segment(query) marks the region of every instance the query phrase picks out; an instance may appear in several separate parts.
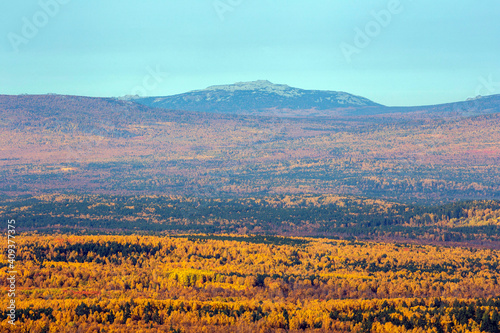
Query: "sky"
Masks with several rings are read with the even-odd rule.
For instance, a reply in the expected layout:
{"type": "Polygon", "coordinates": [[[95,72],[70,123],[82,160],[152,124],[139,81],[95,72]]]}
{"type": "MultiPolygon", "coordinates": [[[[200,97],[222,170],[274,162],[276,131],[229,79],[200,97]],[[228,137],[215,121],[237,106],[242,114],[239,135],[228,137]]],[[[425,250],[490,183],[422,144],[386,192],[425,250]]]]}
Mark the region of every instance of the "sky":
{"type": "Polygon", "coordinates": [[[105,97],[115,97],[127,95],[158,96],[177,94],[214,85],[257,80],[264,80],[306,89],[343,91],[368,98],[378,103],[392,106],[436,104],[464,100],[472,96],[500,94],[500,0],[271,0],[146,0],[140,1],[118,0],[22,0],[0,2],[0,94],[41,94],[50,93],[105,97]]]}

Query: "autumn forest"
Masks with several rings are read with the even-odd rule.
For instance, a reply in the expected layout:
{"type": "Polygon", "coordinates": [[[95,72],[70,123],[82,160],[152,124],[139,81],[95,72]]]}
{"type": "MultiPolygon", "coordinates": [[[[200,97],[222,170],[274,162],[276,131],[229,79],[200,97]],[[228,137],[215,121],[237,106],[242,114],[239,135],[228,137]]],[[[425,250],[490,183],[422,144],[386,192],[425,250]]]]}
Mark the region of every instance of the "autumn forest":
{"type": "MultiPolygon", "coordinates": [[[[495,250],[441,246],[413,245],[320,239],[247,236],[178,235],[174,237],[144,236],[72,236],[55,234],[51,236],[24,235],[18,246],[20,254],[18,268],[22,272],[18,289],[19,315],[24,327],[33,332],[123,332],[127,331],[150,332],[232,332],[302,331],[409,332],[498,332],[500,306],[498,272],[500,256],[495,250]]],[[[4,321],[2,330],[9,330],[9,325],[4,321]]],[[[27,331],[19,326],[13,332],[27,331]]]]}

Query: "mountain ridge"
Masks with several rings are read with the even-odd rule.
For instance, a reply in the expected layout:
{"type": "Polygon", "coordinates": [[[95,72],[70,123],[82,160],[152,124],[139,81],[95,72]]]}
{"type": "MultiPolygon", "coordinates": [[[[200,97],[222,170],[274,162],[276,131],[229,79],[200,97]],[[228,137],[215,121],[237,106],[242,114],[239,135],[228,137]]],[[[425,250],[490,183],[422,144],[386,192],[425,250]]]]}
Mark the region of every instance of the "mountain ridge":
{"type": "Polygon", "coordinates": [[[134,102],[147,106],[215,113],[225,113],[248,114],[267,115],[275,113],[279,110],[337,111],[341,109],[352,108],[379,107],[384,106],[366,98],[339,91],[309,90],[291,87],[284,84],[275,84],[266,80],[256,80],[258,81],[240,82],[228,85],[214,85],[207,88],[169,96],[161,96],[141,98],[133,98],[134,102]]]}
{"type": "Polygon", "coordinates": [[[434,105],[412,106],[386,106],[372,101],[366,98],[341,91],[317,90],[310,90],[291,87],[285,84],[275,84],[267,80],[256,80],[258,81],[238,82],[231,84],[210,86],[206,88],[168,96],[141,97],[135,96],[123,97],[133,102],[150,107],[213,113],[221,113],[266,116],[301,117],[323,117],[381,115],[386,114],[422,114],[440,116],[467,116],[500,112],[500,95],[480,96],[462,101],[434,105]]]}
{"type": "Polygon", "coordinates": [[[467,117],[500,112],[500,95],[478,96],[462,101],[434,105],[412,106],[386,106],[372,101],[366,98],[340,91],[309,90],[291,87],[285,84],[274,84],[266,80],[249,81],[225,85],[214,85],[207,88],[169,96],[142,97],[129,95],[120,98],[106,97],[93,97],[55,94],[35,95],[22,94],[18,95],[0,95],[0,107],[10,105],[22,113],[6,115],[18,117],[22,114],[26,117],[34,119],[47,112],[54,113],[53,106],[61,104],[60,100],[77,107],[82,103],[88,106],[94,105],[92,114],[111,111],[109,115],[113,122],[117,115],[123,118],[122,112],[116,113],[117,108],[132,116],[139,114],[152,119],[157,117],[164,118],[167,114],[172,115],[174,110],[186,112],[199,112],[231,116],[261,116],[303,118],[326,118],[372,116],[444,118],[467,117]],[[18,109],[15,104],[33,105],[29,117],[25,109],[18,109]]]}

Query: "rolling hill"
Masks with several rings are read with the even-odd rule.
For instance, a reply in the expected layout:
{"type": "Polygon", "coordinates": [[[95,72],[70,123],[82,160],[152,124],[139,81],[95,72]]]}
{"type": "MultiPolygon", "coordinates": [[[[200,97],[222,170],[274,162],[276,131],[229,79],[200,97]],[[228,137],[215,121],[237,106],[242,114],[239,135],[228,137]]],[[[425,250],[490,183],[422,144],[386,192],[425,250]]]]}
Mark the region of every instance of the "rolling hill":
{"type": "MultiPolygon", "coordinates": [[[[500,199],[500,114],[495,112],[498,108],[497,95],[444,106],[394,109],[390,112],[364,115],[353,106],[349,114],[330,117],[307,116],[295,117],[279,117],[187,111],[154,108],[124,100],[56,95],[22,95],[18,96],[0,96],[0,189],[6,195],[52,193],[143,194],[161,194],[206,197],[241,197],[286,194],[331,194],[373,197],[402,202],[444,203],[464,199],[500,199]],[[473,109],[466,107],[472,102],[473,109]]],[[[374,105],[361,108],[380,108],[374,105]]]]}

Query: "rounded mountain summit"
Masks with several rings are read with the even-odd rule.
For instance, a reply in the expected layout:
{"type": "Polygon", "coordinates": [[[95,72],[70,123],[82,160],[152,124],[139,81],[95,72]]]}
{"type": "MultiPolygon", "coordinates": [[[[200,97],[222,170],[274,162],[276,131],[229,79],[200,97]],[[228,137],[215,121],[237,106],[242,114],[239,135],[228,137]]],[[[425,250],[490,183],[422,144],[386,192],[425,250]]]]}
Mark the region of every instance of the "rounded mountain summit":
{"type": "Polygon", "coordinates": [[[343,92],[299,89],[282,84],[274,84],[266,80],[240,82],[229,85],[221,85],[211,86],[205,89],[164,97],[151,97],[134,99],[134,102],[153,107],[214,113],[297,116],[313,116],[330,115],[353,108],[353,109],[377,107],[382,106],[368,99],[343,92]]]}

